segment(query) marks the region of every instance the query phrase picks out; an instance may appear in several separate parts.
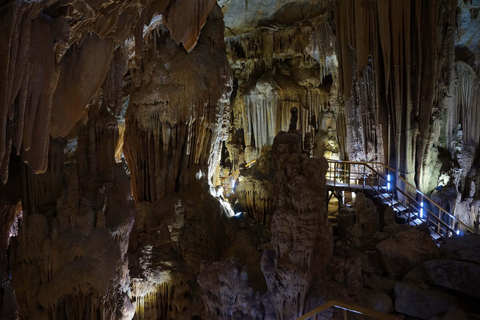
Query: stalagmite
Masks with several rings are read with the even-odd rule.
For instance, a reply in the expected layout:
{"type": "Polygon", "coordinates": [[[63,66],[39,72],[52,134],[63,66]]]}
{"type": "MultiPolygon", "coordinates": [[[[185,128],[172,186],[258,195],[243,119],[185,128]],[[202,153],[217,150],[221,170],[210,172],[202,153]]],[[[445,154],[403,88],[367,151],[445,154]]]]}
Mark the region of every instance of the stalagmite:
{"type": "Polygon", "coordinates": [[[326,193],[324,182],[327,165],[325,160],[309,158],[301,154],[301,141],[298,132],[286,133],[281,131],[275,138],[272,150],[276,171],[274,186],[276,210],[273,214],[271,226],[273,252],[265,251],[262,263],[262,267],[269,289],[271,302],[273,303],[277,319],[292,319],[298,317],[304,313],[305,302],[313,281],[322,277],[332,253],[333,242],[325,208],[322,199],[326,193]]]}

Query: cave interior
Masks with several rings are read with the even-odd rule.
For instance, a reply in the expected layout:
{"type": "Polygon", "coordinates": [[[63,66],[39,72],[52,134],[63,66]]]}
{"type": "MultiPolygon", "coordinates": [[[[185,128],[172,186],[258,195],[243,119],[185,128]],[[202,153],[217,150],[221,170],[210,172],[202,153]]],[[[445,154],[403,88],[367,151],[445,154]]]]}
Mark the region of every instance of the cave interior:
{"type": "MultiPolygon", "coordinates": [[[[107,319],[164,320],[293,320],[333,300],[351,306],[348,319],[368,319],[355,307],[381,312],[382,319],[480,320],[480,0],[4,0],[0,2],[0,210],[0,320],[103,320],[107,319]]],[[[345,319],[346,313],[340,308],[327,308],[314,319],[345,319]]]]}

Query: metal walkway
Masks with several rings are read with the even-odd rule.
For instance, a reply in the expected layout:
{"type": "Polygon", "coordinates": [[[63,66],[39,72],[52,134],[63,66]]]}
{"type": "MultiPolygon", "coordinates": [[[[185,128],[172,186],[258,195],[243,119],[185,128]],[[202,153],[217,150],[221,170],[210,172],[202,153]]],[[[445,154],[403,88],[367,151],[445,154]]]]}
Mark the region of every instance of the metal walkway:
{"type": "Polygon", "coordinates": [[[327,181],[327,190],[333,194],[339,191],[348,191],[359,192],[372,191],[374,196],[382,203],[391,206],[395,213],[397,219],[403,219],[405,223],[413,226],[425,223],[430,230],[433,239],[438,244],[446,238],[455,234],[476,233],[474,231],[409,183],[403,178],[397,175],[396,171],[392,168],[381,163],[373,162],[363,162],[328,160],[329,167],[326,175],[327,181]]]}
{"type": "MultiPolygon", "coordinates": [[[[326,176],[326,185],[330,195],[337,195],[341,191],[364,192],[371,192],[381,203],[391,206],[395,213],[396,220],[402,220],[407,224],[415,226],[425,223],[431,231],[432,238],[438,244],[446,238],[456,234],[477,233],[455,217],[397,174],[394,169],[382,163],[349,161],[328,160],[329,167],[326,176]]],[[[235,182],[241,172],[238,170],[227,177],[221,179],[224,195],[228,199],[234,192],[235,182]]],[[[246,168],[252,167],[256,160],[247,163],[246,168]]]]}

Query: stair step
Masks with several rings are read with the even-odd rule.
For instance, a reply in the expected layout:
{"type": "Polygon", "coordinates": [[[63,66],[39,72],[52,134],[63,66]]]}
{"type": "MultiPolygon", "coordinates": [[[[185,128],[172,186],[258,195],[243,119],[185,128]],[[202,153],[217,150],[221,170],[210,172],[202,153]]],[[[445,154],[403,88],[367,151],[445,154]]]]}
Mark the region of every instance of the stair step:
{"type": "Polygon", "coordinates": [[[393,206],[399,203],[397,202],[399,201],[394,200],[396,199],[393,199],[389,200],[383,200],[381,203],[386,205],[393,206]]]}
{"type": "Polygon", "coordinates": [[[435,232],[436,231],[430,230],[431,237],[435,240],[437,241],[442,238],[443,238],[443,237],[435,232]]]}
{"type": "Polygon", "coordinates": [[[417,226],[423,223],[424,222],[420,219],[417,218],[413,220],[410,222],[410,225],[417,226]]]}
{"type": "Polygon", "coordinates": [[[400,204],[394,204],[392,207],[395,212],[403,212],[408,211],[408,208],[400,204]]]}
{"type": "Polygon", "coordinates": [[[383,193],[379,194],[376,194],[375,197],[377,197],[381,199],[392,199],[392,194],[388,193],[383,193]]]}

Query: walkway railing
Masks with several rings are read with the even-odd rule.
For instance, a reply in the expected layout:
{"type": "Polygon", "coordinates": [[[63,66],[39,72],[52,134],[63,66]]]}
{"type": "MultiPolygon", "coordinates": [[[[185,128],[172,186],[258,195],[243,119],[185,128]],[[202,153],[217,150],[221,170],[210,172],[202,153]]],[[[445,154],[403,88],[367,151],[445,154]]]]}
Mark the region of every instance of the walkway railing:
{"type": "Polygon", "coordinates": [[[399,320],[404,318],[392,315],[368,308],[355,304],[337,300],[331,300],[325,304],[309,312],[297,319],[298,320],[305,320],[311,318],[316,320],[319,313],[324,311],[332,307],[344,310],[344,320],[348,320],[348,316],[349,312],[364,315],[375,319],[384,320],[399,320]]]}
{"type": "Polygon", "coordinates": [[[454,234],[467,233],[476,233],[474,231],[424,194],[403,178],[399,177],[400,183],[394,183],[397,176],[396,171],[392,168],[381,163],[373,162],[339,161],[335,160],[328,160],[329,166],[327,173],[327,182],[335,188],[343,189],[355,187],[358,189],[367,189],[372,190],[381,198],[386,201],[398,212],[404,212],[408,223],[415,225],[425,223],[437,236],[432,236],[437,243],[442,241],[444,237],[448,237],[454,234]]]}
{"type": "MultiPolygon", "coordinates": [[[[326,175],[327,183],[335,188],[341,189],[372,190],[382,199],[395,209],[394,210],[405,215],[408,224],[413,225],[418,225],[425,222],[432,232],[432,237],[439,244],[445,237],[449,237],[454,234],[469,233],[476,233],[472,229],[436,203],[403,178],[397,175],[396,170],[382,163],[370,162],[328,160],[329,168],[326,175]],[[396,184],[397,177],[401,182],[396,184]]],[[[235,182],[239,178],[240,171],[239,169],[225,178],[221,178],[225,196],[228,197],[234,192],[235,182]]],[[[253,160],[246,164],[245,168],[250,168],[257,160],[253,160]]]]}

